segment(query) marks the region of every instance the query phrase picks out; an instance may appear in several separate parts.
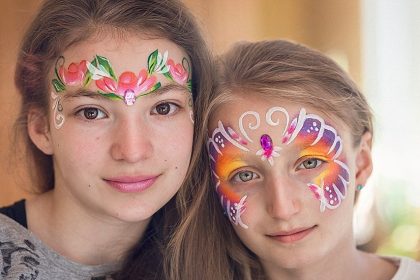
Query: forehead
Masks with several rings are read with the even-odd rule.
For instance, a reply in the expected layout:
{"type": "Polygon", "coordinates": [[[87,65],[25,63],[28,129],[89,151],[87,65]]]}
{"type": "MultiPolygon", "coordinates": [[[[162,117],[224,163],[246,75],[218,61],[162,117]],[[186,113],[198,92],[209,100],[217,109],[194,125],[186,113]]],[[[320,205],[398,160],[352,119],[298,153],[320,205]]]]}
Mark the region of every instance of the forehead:
{"type": "Polygon", "coordinates": [[[250,133],[256,136],[262,133],[278,132],[279,127],[290,125],[293,119],[299,116],[300,111],[304,108],[307,114],[314,115],[319,118],[327,124],[335,128],[341,134],[349,134],[348,127],[342,121],[335,117],[331,116],[312,106],[307,104],[300,104],[279,98],[263,96],[259,93],[234,93],[229,101],[219,105],[212,115],[209,121],[209,132],[212,132],[218,125],[219,121],[237,131],[252,128],[250,133]]]}
{"type": "Polygon", "coordinates": [[[112,34],[100,37],[96,36],[71,46],[62,53],[67,63],[73,62],[77,63],[82,60],[91,60],[96,54],[107,58],[112,64],[113,69],[118,73],[129,70],[137,72],[140,68],[138,67],[147,67],[148,57],[153,51],[157,49],[162,53],[168,51],[169,57],[175,61],[182,61],[183,58],[187,56],[183,49],[174,43],[166,39],[153,39],[142,36],[137,36],[129,34],[125,36],[116,36],[112,34]]]}

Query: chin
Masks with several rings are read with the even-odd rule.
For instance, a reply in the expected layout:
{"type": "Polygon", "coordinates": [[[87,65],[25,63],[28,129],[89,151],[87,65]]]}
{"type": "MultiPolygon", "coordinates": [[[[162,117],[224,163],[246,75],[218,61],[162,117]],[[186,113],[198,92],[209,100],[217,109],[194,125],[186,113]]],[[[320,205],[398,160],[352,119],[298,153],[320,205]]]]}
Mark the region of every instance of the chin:
{"type": "Polygon", "coordinates": [[[293,249],[289,252],[274,253],[270,256],[265,256],[265,259],[272,260],[268,262],[283,270],[298,270],[304,268],[313,264],[317,262],[319,258],[309,250],[300,250],[296,248],[291,248],[293,249]]]}
{"type": "Polygon", "coordinates": [[[123,222],[130,223],[138,223],[146,221],[150,219],[159,209],[152,208],[154,209],[142,207],[141,206],[139,207],[134,207],[130,209],[121,209],[117,211],[114,215],[115,218],[123,222]]]}

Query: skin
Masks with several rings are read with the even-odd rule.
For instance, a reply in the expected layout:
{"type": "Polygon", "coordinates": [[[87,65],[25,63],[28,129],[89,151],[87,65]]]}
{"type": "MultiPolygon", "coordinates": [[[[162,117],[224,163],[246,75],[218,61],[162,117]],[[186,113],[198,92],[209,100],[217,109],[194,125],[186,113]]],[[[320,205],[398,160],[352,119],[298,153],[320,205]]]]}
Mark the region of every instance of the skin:
{"type": "MultiPolygon", "coordinates": [[[[170,200],[178,190],[186,174],[191,154],[193,130],[188,103],[190,94],[186,88],[158,74],[158,79],[162,84],[162,88],[151,94],[140,98],[130,107],[120,100],[112,100],[99,96],[94,82],[84,89],[79,86],[67,86],[65,93],[60,93],[65,121],[62,127],[57,130],[54,126],[54,115],[51,110],[48,117],[43,117],[42,112],[34,110],[29,116],[29,133],[32,140],[44,153],[52,155],[54,162],[55,185],[53,190],[34,198],[27,203],[29,229],[54,250],[75,261],[86,264],[97,264],[115,262],[134,244],[143,233],[152,215],[170,200]],[[109,182],[122,177],[134,178],[139,176],[154,177],[155,181],[150,187],[142,191],[125,193],[112,186],[109,182]]],[[[129,35],[122,39],[111,36],[99,39],[95,37],[68,48],[63,54],[67,63],[90,59],[97,54],[108,57],[117,76],[124,71],[136,72],[147,67],[147,57],[155,49],[166,50],[175,61],[181,61],[186,55],[182,49],[166,39],[150,39],[129,35]]],[[[49,76],[53,78],[52,68],[49,76]]]]}
{"type": "Polygon", "coordinates": [[[238,92],[233,94],[235,100],[222,105],[211,118],[209,130],[211,133],[217,126],[218,121],[228,125],[237,132],[241,131],[237,121],[245,111],[256,111],[261,117],[261,125],[255,130],[248,129],[247,132],[252,141],[245,145],[250,150],[247,152],[236,148],[229,152],[234,153],[235,164],[225,164],[233,167],[220,176],[222,184],[240,197],[247,196],[246,207],[241,216],[242,221],[248,228],[232,225],[239,238],[259,258],[269,279],[390,279],[395,272],[395,266],[377,257],[356,250],[353,238],[352,219],[354,203],[355,186],[359,184],[365,185],[366,181],[371,174],[372,166],[370,149],[371,135],[367,132],[362,138],[360,144],[354,146],[350,131],[341,121],[329,118],[320,111],[310,107],[289,103],[279,99],[264,99],[257,95],[247,93],[244,99],[238,92]],[[329,164],[323,161],[313,164],[314,160],[326,158],[315,153],[305,152],[303,147],[293,143],[286,145],[282,144],[281,136],[287,122],[279,114],[272,117],[280,120],[279,126],[270,126],[265,121],[265,112],[275,106],[280,106],[286,109],[291,117],[297,116],[302,106],[309,113],[322,117],[326,123],[335,128],[343,143],[342,158],[350,170],[350,179],[347,196],[336,209],[320,211],[320,202],[309,189],[307,185],[324,172],[328,172],[329,164]],[[259,139],[264,134],[270,135],[274,145],[280,147],[279,157],[273,157],[273,166],[267,160],[263,161],[256,153],[261,147],[259,139]],[[299,238],[292,232],[305,232],[299,238]]]}

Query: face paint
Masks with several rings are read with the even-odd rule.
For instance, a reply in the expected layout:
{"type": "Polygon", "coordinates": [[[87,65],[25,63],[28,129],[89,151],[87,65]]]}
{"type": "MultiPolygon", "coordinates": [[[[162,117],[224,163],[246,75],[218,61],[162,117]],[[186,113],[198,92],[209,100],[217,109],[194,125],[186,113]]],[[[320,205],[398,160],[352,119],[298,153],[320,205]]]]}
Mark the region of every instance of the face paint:
{"type": "Polygon", "coordinates": [[[134,104],[137,98],[150,94],[160,87],[161,83],[157,81],[156,74],[161,74],[166,78],[181,85],[185,85],[187,89],[191,92],[191,87],[190,66],[187,59],[183,58],[182,63],[175,63],[172,59],[168,59],[168,52],[166,51],[162,54],[156,50],[149,55],[147,65],[147,69],[141,69],[137,74],[130,71],[125,71],[117,78],[108,59],[97,54],[91,62],[84,60],[78,63],[71,63],[66,70],[64,66],[64,57],[60,57],[56,62],[55,71],[56,78],[51,81],[57,94],[65,90],[67,86],[78,86],[87,87],[93,79],[98,89],[98,94],[114,100],[122,100],[129,106],[134,104]]]}
{"type": "Polygon", "coordinates": [[[215,183],[216,191],[220,197],[220,201],[225,212],[231,222],[244,228],[248,228],[248,226],[242,222],[241,216],[245,210],[246,195],[241,196],[229,188],[229,187],[226,183],[231,172],[240,167],[245,165],[239,156],[238,149],[245,151],[250,151],[244,146],[248,143],[229,127],[225,128],[219,120],[218,127],[214,131],[212,137],[208,139],[207,146],[211,162],[212,177],[215,183]]]}
{"type": "Polygon", "coordinates": [[[349,182],[349,171],[348,167],[340,157],[343,147],[341,137],[337,135],[336,129],[326,124],[322,118],[313,114],[306,114],[306,110],[302,108],[298,117],[293,120],[287,131],[287,135],[282,138],[286,144],[294,143],[300,146],[305,147],[302,151],[300,156],[311,155],[318,155],[326,161],[329,166],[311,182],[307,186],[321,202],[320,207],[321,212],[325,211],[325,208],[334,209],[338,207],[346,196],[349,182]]]}
{"type": "Polygon", "coordinates": [[[273,142],[270,136],[266,134],[265,134],[261,136],[260,140],[260,144],[262,148],[262,149],[256,152],[256,155],[260,156],[263,161],[267,159],[271,166],[273,166],[274,162],[273,157],[279,157],[279,153],[278,153],[281,149],[280,147],[274,146],[273,147],[273,142]]]}
{"type": "Polygon", "coordinates": [[[51,98],[53,99],[53,103],[52,108],[54,112],[54,125],[56,129],[57,129],[61,128],[64,123],[65,119],[64,115],[62,114],[63,108],[61,102],[61,96],[56,95],[54,92],[51,92],[51,98]]]}
{"type": "MultiPolygon", "coordinates": [[[[289,123],[289,114],[283,107],[272,107],[266,113],[265,120],[267,124],[274,127],[280,125],[280,118],[275,119],[274,114],[279,113],[284,120],[285,126],[276,137],[264,134],[259,138],[261,148],[255,154],[268,161],[270,165],[274,166],[274,158],[282,157],[280,152],[282,148],[274,145],[278,138],[283,146],[292,145],[298,147],[300,151],[299,158],[307,157],[322,161],[328,166],[307,184],[308,188],[320,202],[320,211],[325,212],[325,208],[332,209],[337,208],[345,197],[349,181],[349,170],[344,159],[340,158],[342,150],[342,142],[335,129],[325,123],[321,117],[313,114],[306,114],[306,110],[302,108],[298,116],[289,123]]],[[[240,134],[236,132],[230,127],[225,127],[220,120],[218,126],[213,132],[212,136],[208,141],[207,145],[211,161],[211,168],[216,184],[216,190],[220,197],[222,205],[232,223],[243,226],[240,215],[245,211],[244,204],[239,205],[241,201],[245,202],[246,196],[241,196],[231,189],[227,181],[227,177],[233,170],[246,165],[241,159],[240,155],[250,151],[246,146],[248,142],[253,142],[246,129],[254,130],[259,129],[261,122],[258,112],[248,111],[241,115],[238,123],[240,134]],[[241,206],[240,211],[234,212],[228,207],[233,204],[241,206]],[[252,118],[245,126],[245,118],[252,118]],[[238,213],[239,217],[235,216],[235,220],[231,218],[238,213]]]]}

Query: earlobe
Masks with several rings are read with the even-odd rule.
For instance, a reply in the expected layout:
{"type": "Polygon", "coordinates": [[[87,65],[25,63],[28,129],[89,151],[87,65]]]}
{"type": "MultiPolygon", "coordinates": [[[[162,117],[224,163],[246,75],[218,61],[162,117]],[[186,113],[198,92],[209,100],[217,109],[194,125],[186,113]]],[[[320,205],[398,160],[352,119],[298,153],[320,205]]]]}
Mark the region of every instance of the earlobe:
{"type": "Polygon", "coordinates": [[[371,132],[367,132],[362,135],[357,154],[356,159],[356,185],[360,185],[364,186],[366,183],[372,172],[373,168],[371,151],[372,137],[371,132]]]}
{"type": "Polygon", "coordinates": [[[48,155],[53,155],[53,146],[50,133],[49,125],[47,116],[39,109],[30,109],[27,120],[27,125],[28,133],[30,138],[34,144],[39,149],[44,153],[48,155]]]}

